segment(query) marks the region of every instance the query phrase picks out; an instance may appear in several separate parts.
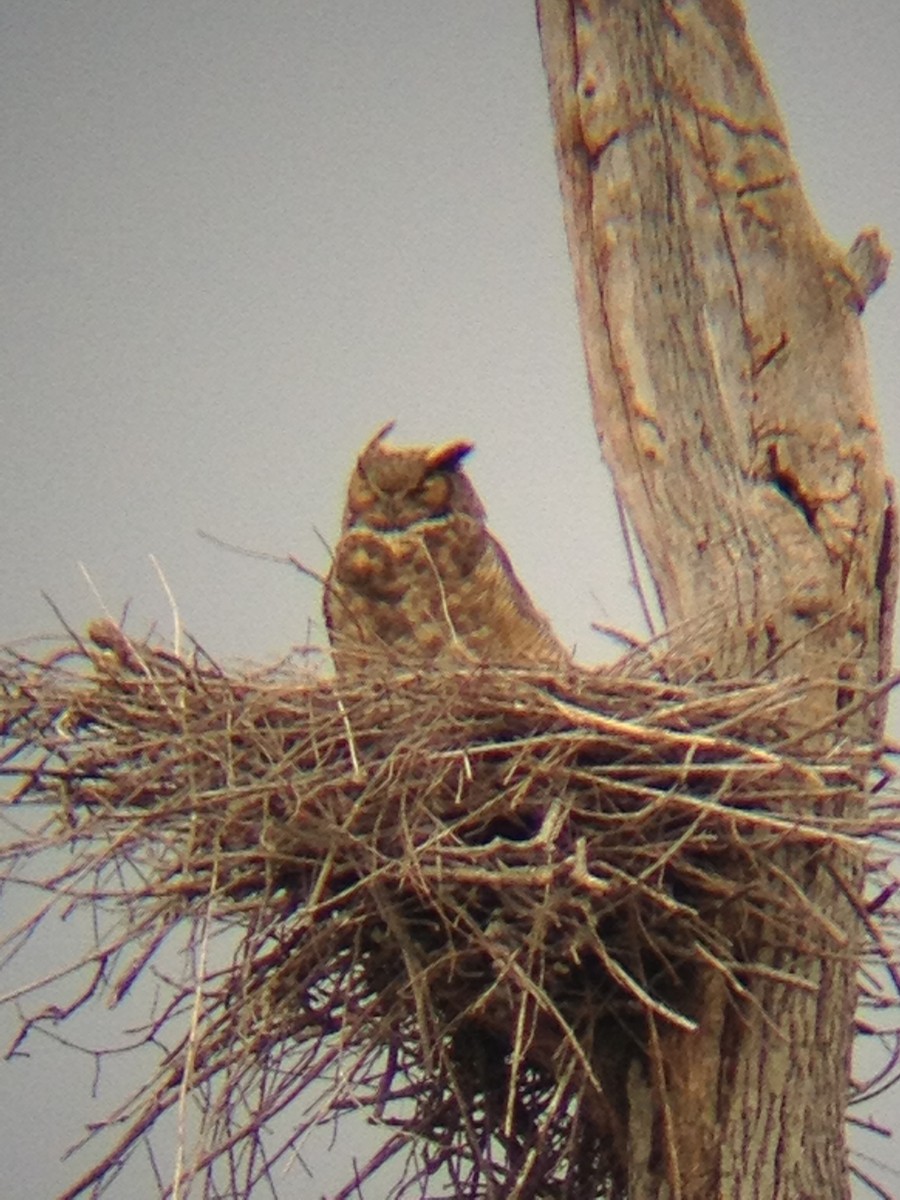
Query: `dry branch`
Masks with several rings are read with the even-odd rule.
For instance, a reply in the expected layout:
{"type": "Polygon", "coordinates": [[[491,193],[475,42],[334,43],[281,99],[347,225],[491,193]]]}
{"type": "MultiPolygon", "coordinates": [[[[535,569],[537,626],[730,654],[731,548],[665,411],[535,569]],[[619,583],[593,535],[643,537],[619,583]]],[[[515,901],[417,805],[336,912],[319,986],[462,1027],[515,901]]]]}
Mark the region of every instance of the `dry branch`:
{"type": "MultiPolygon", "coordinates": [[[[882,736],[884,705],[853,705],[889,675],[897,572],[896,519],[869,382],[860,314],[871,292],[884,280],[888,256],[873,230],[862,233],[848,253],[825,236],[802,189],[779,113],[749,39],[740,0],[536,0],[567,233],[596,426],[622,507],[644,553],[668,627],[722,611],[703,648],[711,673],[722,680],[748,674],[832,680],[804,702],[803,720],[817,706],[824,742],[843,711],[843,732],[865,744],[882,736]]],[[[751,985],[758,1017],[735,1028],[723,1007],[722,984],[713,972],[698,980],[697,1008],[703,1017],[695,1034],[659,1029],[659,1069],[646,1073],[636,1062],[629,1094],[629,1191],[644,1200],[851,1195],[844,1129],[857,975],[849,958],[821,961],[809,973],[810,992],[784,992],[761,978],[751,985]]],[[[846,911],[859,905],[865,878],[848,857],[840,886],[828,870],[815,874],[786,846],[781,869],[798,881],[814,910],[853,942],[846,911]]]]}
{"type": "MultiPolygon", "coordinates": [[[[393,1194],[428,1195],[428,1179],[450,1179],[454,1195],[589,1198],[623,1193],[625,1074],[633,1057],[650,1058],[666,1029],[694,1029],[698,970],[719,977],[729,1020],[742,1021],[752,978],[763,975],[788,990],[811,988],[804,964],[854,954],[864,938],[877,960],[886,909],[837,923],[807,896],[803,876],[826,870],[839,880],[860,861],[874,828],[860,795],[883,779],[875,748],[798,729],[797,716],[821,681],[674,684],[662,666],[568,675],[501,670],[420,673],[340,683],[274,671],[236,677],[127,638],[101,622],[89,642],[36,661],[9,652],[3,663],[3,772],[16,783],[8,814],[46,813],[45,824],[6,847],[6,879],[33,877],[35,852],[53,852],[54,874],[40,878],[51,902],[115,909],[122,917],[89,955],[94,970],[78,1002],[101,992],[117,1001],[149,973],[166,939],[185,929],[212,946],[198,982],[172,981],[170,1000],[146,1035],[168,1046],[155,1074],[112,1121],[116,1140],[65,1196],[93,1195],[164,1116],[193,1096],[200,1102],[199,1148],[181,1176],[211,1182],[226,1170],[236,1194],[245,1195],[319,1118],[361,1106],[390,1132],[364,1176],[415,1142],[419,1157],[393,1194]],[[263,1130],[285,1112],[291,1126],[275,1147],[263,1130]]],[[[45,1010],[24,1021],[22,1037],[49,1014],[45,1010]]]]}

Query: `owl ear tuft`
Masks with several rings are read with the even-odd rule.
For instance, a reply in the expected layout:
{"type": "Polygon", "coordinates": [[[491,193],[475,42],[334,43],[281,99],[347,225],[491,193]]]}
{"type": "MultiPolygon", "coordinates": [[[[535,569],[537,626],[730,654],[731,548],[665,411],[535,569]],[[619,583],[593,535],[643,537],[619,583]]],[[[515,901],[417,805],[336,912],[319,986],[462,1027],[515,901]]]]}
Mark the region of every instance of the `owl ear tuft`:
{"type": "Polygon", "coordinates": [[[474,449],[474,445],[468,442],[460,441],[437,447],[430,451],[427,458],[427,464],[430,471],[440,470],[449,471],[455,470],[466,456],[474,449]]]}
{"type": "Polygon", "coordinates": [[[391,420],[379,429],[364,447],[360,454],[360,459],[364,458],[370,450],[371,450],[387,437],[391,433],[395,426],[396,420],[391,420]]]}

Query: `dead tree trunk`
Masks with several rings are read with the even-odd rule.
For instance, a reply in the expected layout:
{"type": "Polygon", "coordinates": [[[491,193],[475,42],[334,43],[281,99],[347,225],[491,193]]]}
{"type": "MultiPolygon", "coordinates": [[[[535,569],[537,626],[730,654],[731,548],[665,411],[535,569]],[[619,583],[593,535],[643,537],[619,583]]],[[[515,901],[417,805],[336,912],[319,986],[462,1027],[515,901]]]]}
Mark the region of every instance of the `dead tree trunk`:
{"type": "MultiPolygon", "coordinates": [[[[703,629],[703,668],[715,677],[796,675],[821,680],[817,705],[797,717],[864,742],[880,735],[881,707],[855,703],[885,675],[895,594],[892,509],[871,399],[859,316],[869,293],[884,279],[886,260],[873,233],[863,234],[847,255],[825,238],[801,190],[778,115],[748,41],[742,12],[735,0],[537,0],[538,21],[555,125],[557,156],[597,428],[621,500],[645,554],[668,626],[703,629]]],[[[751,984],[752,1002],[737,1013],[713,974],[697,985],[698,1033],[658,1030],[657,1070],[633,1062],[622,1095],[628,1142],[625,1170],[631,1200],[848,1196],[845,1121],[855,997],[853,902],[863,879],[859,859],[796,862],[786,852],[783,867],[822,915],[846,931],[847,955],[834,962],[773,953],[771,965],[805,980],[805,987],[759,977],[751,984]]]]}

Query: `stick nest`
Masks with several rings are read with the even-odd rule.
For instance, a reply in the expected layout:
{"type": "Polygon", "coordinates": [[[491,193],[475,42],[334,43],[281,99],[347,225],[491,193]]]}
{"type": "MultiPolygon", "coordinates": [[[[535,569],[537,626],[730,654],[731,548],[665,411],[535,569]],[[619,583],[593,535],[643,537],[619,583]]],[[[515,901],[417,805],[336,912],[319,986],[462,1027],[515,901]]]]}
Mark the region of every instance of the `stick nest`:
{"type": "MultiPolygon", "coordinates": [[[[99,1194],[160,1117],[199,1097],[199,1151],[176,1169],[210,1196],[246,1195],[291,1155],[321,1119],[359,1108],[379,1130],[381,1144],[351,1171],[342,1198],[414,1145],[387,1185],[393,1195],[513,1196],[586,1200],[622,1192],[628,1079],[636,1064],[653,1075],[653,1048],[668,1031],[693,1029],[712,979],[739,1013],[759,977],[808,988],[804,965],[851,949],[856,933],[816,908],[814,880],[823,870],[857,894],[874,753],[842,743],[839,730],[800,729],[797,717],[817,691],[809,682],[672,685],[657,673],[616,670],[557,674],[485,669],[329,681],[275,670],[230,676],[208,663],[131,642],[112,623],[99,621],[86,640],[38,662],[10,652],[3,663],[4,770],[17,781],[9,814],[50,810],[45,822],[7,847],[8,880],[29,873],[36,847],[56,854],[57,870],[40,880],[47,893],[112,914],[83,960],[94,969],[67,1011],[100,993],[119,1001],[143,978],[177,931],[190,930],[195,976],[171,984],[171,999],[144,1032],[167,1049],[155,1076],[110,1120],[107,1149],[65,1195],[99,1194]]],[[[46,1009],[24,1023],[21,1037],[49,1014],[46,1009]]]]}

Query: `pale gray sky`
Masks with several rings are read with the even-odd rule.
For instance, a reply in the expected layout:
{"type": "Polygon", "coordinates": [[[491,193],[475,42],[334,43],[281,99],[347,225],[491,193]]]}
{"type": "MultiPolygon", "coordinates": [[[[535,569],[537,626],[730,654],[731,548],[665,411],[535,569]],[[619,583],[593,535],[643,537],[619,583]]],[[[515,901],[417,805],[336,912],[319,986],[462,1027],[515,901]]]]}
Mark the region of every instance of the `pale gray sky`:
{"type": "MultiPolygon", "coordinates": [[[[0,357],[4,467],[0,481],[0,640],[56,631],[39,593],[46,590],[77,628],[101,608],[76,566],[82,561],[111,611],[132,600],[131,630],[171,632],[170,609],[147,556],[157,555],[187,628],[217,657],[268,659],[321,632],[316,585],[283,567],[230,555],[197,538],[197,528],[258,550],[293,554],[322,570],[338,527],[344,483],[358,446],[387,419],[398,418],[398,440],[473,439],[472,474],[521,575],[563,636],[591,661],[609,654],[588,624],[596,619],[641,629],[591,423],[531,0],[459,0],[453,5],[407,0],[273,0],[253,5],[227,0],[6,0],[0,11],[0,108],[3,132],[0,357]]],[[[872,223],[900,251],[900,4],[895,0],[748,0],[749,23],[781,105],[809,194],[827,230],[844,245],[872,223]]],[[[46,1050],[33,1064],[0,1065],[0,1137],[15,1199],[48,1195],[66,1175],[55,1159],[83,1119],[79,1094],[60,1094],[46,1050]]],[[[900,472],[900,289],[892,278],[865,313],[875,385],[894,473],[900,472]]]]}

